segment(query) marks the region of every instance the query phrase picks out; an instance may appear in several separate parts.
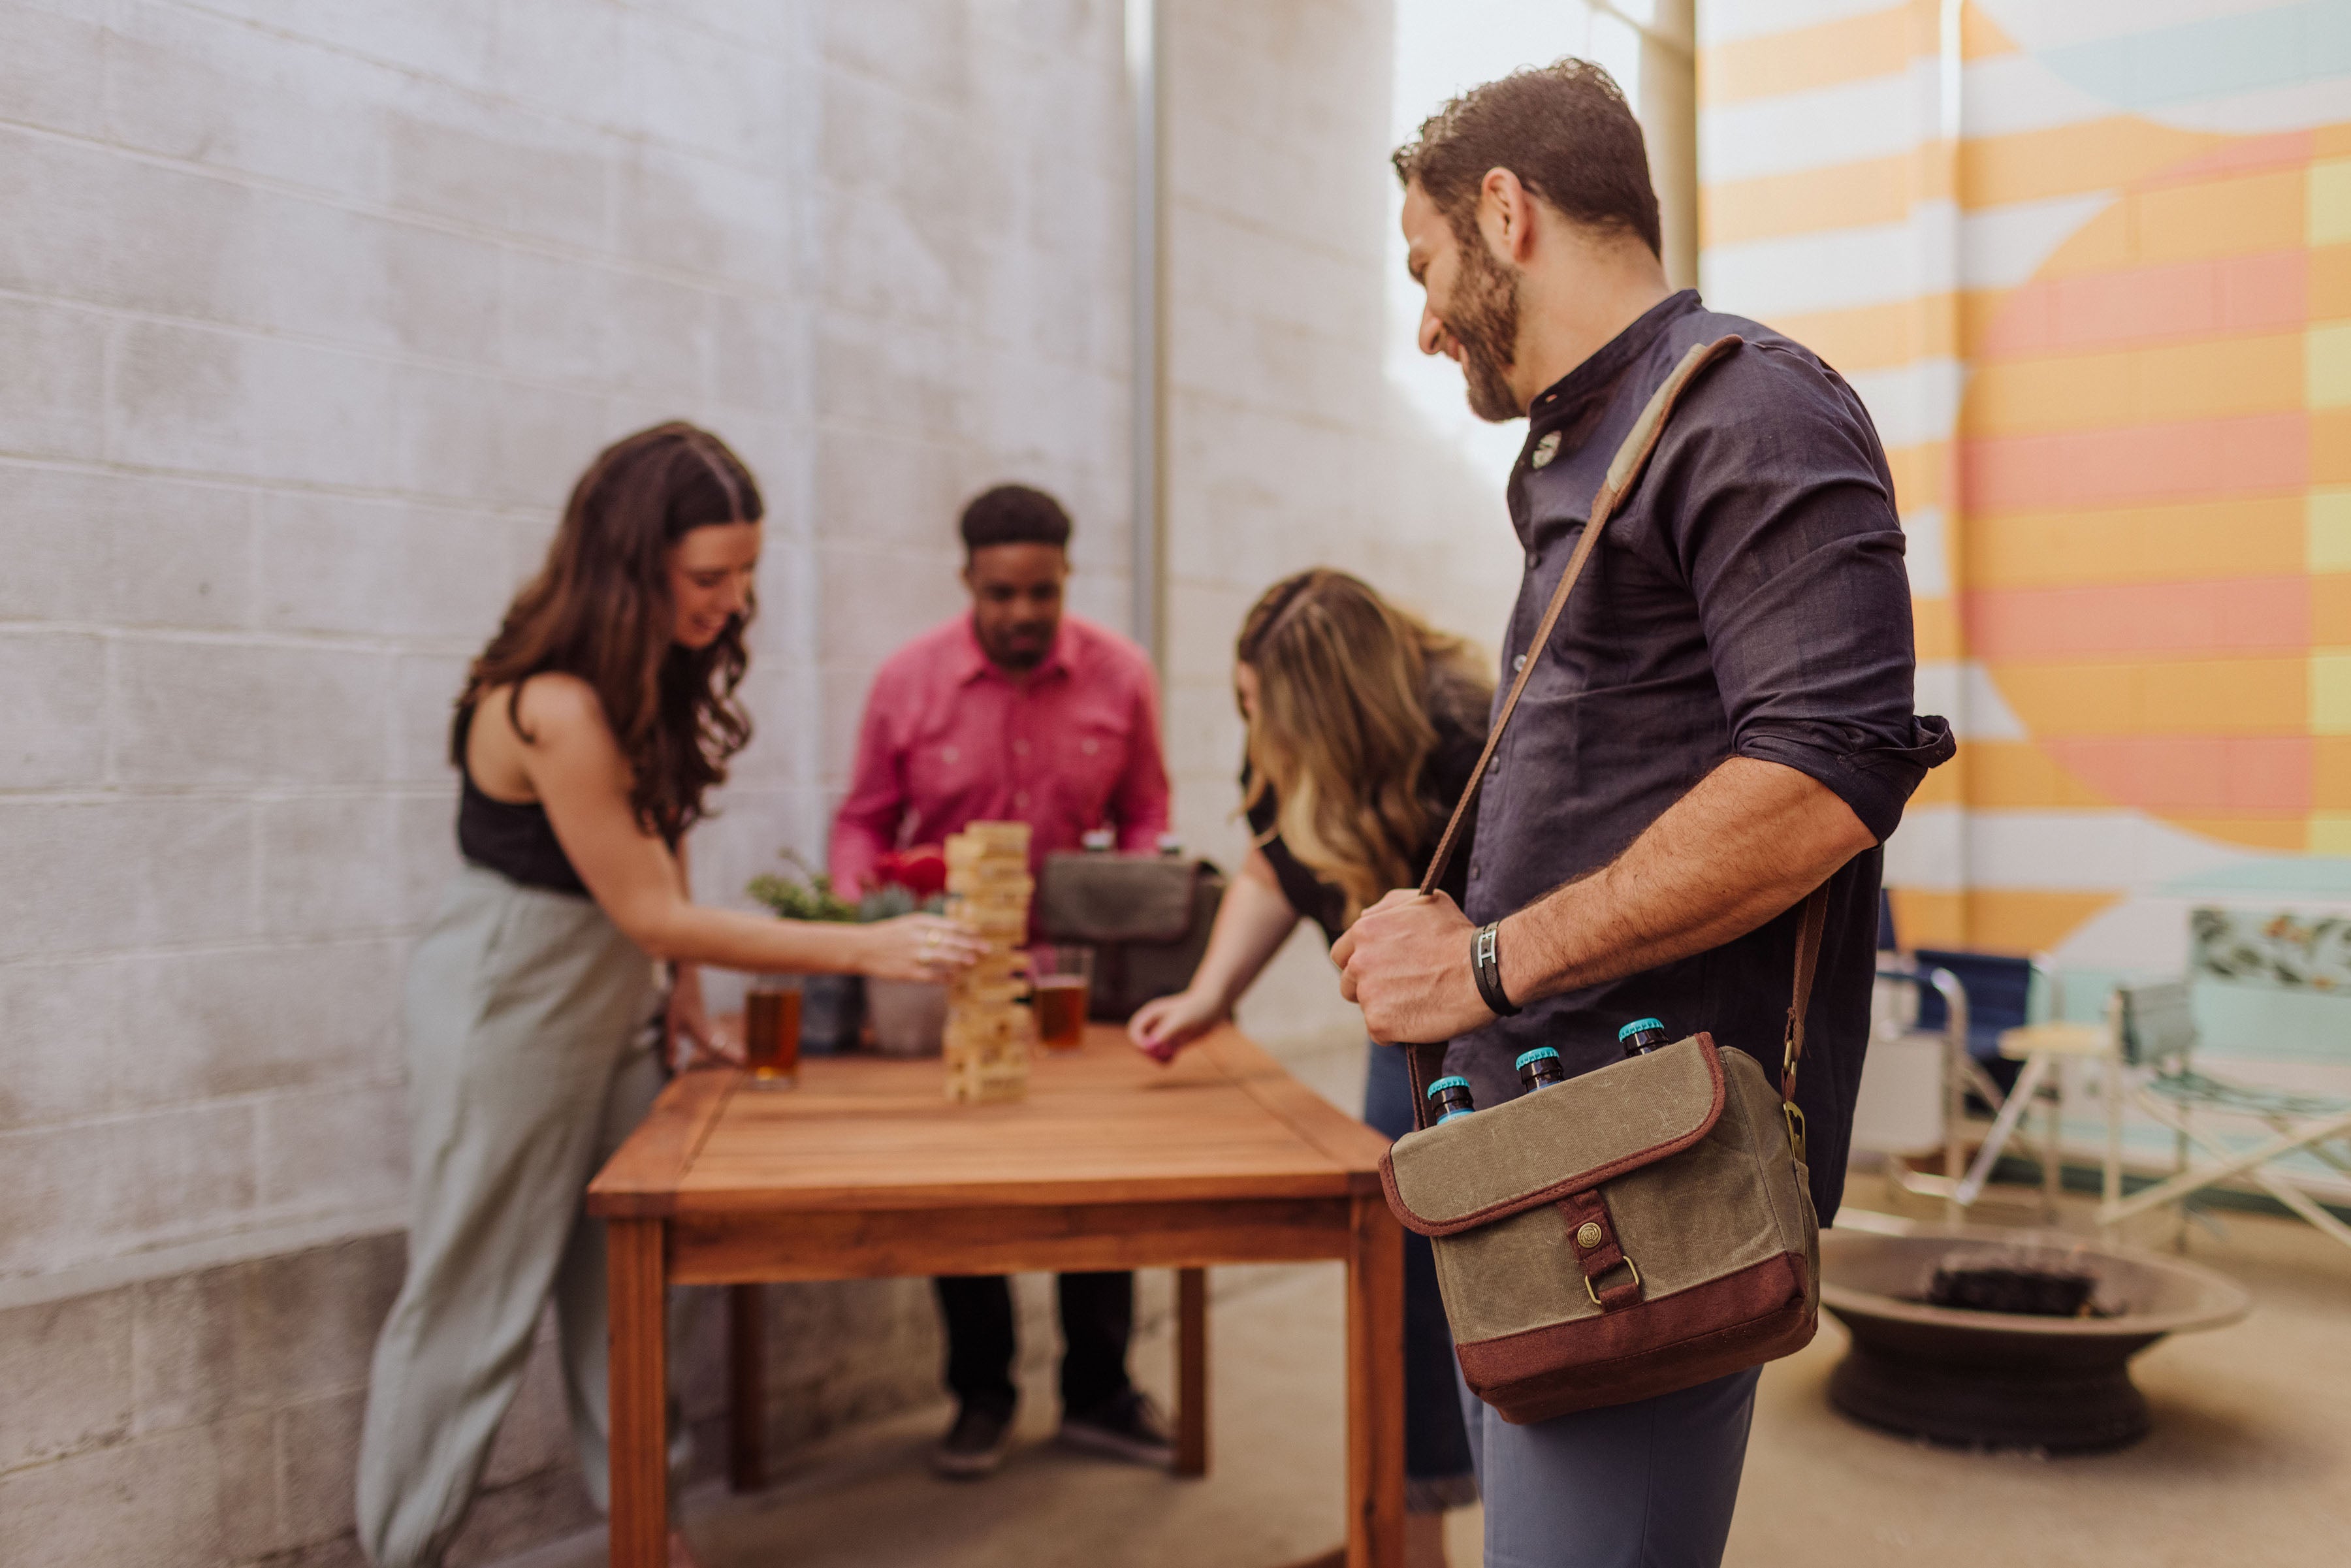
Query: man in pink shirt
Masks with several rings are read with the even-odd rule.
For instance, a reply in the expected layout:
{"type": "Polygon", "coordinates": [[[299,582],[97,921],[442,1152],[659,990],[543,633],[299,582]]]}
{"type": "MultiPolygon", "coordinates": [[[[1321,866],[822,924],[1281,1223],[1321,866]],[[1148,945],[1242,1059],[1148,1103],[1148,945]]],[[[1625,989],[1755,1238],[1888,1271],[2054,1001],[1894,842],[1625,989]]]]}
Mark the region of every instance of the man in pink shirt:
{"type": "MultiPolygon", "coordinates": [[[[1159,742],[1157,686],[1147,656],[1125,637],[1062,612],[1071,520],[1052,497],[1023,486],[1000,486],[973,499],[960,518],[972,611],[918,636],[884,663],[869,694],[852,786],[835,821],[829,862],[834,883],[852,897],[868,887],[881,856],[905,846],[939,843],[973,819],[1029,821],[1036,869],[1050,852],[1078,849],[1086,832],[1109,829],[1123,850],[1151,851],[1167,824],[1169,790],[1159,742]]],[[[1057,1287],[1065,1348],[1061,1372],[1063,1442],[1142,1462],[1168,1463],[1174,1453],[1163,1422],[1126,1372],[1134,1294],[1130,1272],[1061,1275],[1057,1287]]],[[[935,1280],[947,1340],[946,1382],[959,1401],[958,1416],[932,1456],[941,1474],[973,1479],[993,1472],[1008,1450],[1018,1393],[1010,1375],[1017,1346],[1010,1290],[1002,1277],[935,1280]]]]}

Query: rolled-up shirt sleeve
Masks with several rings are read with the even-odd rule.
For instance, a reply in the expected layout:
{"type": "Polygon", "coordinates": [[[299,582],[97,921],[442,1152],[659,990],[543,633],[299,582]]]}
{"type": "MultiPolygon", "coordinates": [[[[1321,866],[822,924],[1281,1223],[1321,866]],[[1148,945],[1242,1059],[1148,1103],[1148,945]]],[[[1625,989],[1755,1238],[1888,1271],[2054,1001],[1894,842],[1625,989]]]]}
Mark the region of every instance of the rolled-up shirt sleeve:
{"type": "Polygon", "coordinates": [[[1672,478],[1695,505],[1669,509],[1680,521],[1677,547],[1694,593],[1736,755],[1780,763],[1813,778],[1842,799],[1876,839],[1886,839],[1928,770],[1954,754],[1947,722],[1915,715],[1913,616],[1902,529],[1860,401],[1834,372],[1766,348],[1751,347],[1720,367],[1724,379],[1746,383],[1695,402],[1735,414],[1690,423],[1672,456],[1672,478]]]}

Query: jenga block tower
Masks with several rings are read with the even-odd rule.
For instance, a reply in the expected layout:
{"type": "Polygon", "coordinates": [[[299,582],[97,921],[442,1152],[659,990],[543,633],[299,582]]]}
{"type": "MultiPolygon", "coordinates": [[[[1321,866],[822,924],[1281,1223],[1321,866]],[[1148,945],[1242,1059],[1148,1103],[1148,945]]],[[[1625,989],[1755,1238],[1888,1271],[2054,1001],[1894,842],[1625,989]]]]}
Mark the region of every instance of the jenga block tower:
{"type": "Polygon", "coordinates": [[[1025,1095],[1029,1051],[1035,1034],[1032,1010],[1020,1003],[1028,990],[1023,951],[1034,884],[1029,866],[1029,828],[1027,823],[976,821],[946,841],[948,915],[972,928],[987,946],[982,959],[950,983],[948,1017],[944,1043],[948,1099],[967,1102],[1018,1099],[1025,1095]]]}

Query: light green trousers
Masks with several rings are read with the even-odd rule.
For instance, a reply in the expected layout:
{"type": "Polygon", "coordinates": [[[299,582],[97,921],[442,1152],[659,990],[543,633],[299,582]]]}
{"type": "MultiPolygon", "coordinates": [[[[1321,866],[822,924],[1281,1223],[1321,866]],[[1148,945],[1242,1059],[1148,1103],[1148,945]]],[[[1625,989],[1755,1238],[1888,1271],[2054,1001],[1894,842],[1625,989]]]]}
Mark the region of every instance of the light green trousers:
{"type": "Polygon", "coordinates": [[[657,1063],[642,1030],[658,995],[653,965],[590,900],[521,887],[493,873],[467,865],[452,883],[410,963],[406,1003],[413,1176],[407,1273],[375,1347],[357,1480],[358,1542],[378,1568],[434,1568],[470,1508],[496,1432],[521,1382],[539,1312],[553,1293],[570,1416],[586,1481],[600,1508],[608,1501],[607,1313],[603,1225],[584,1215],[583,1190],[595,1171],[643,1118],[661,1086],[657,1063]]]}

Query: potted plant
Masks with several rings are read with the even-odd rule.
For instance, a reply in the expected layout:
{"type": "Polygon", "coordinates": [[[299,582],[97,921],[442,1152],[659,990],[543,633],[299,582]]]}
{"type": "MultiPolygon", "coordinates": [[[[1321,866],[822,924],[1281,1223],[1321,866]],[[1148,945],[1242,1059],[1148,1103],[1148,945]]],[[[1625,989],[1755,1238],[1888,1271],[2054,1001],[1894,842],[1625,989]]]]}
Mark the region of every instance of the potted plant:
{"type": "MultiPolygon", "coordinates": [[[[944,983],[875,979],[866,982],[874,1048],[886,1054],[907,1056],[938,1055],[942,1051],[947,1000],[944,983]]],[[[943,912],[946,871],[944,851],[936,846],[919,846],[883,855],[875,866],[875,887],[859,902],[858,918],[879,921],[918,911],[943,912]]]]}
{"type": "MultiPolygon", "coordinates": [[[[800,1050],[809,1054],[828,1054],[855,1047],[864,1009],[861,977],[854,975],[812,974],[800,977],[800,1050]]],[[[830,876],[810,867],[798,853],[787,848],[780,856],[800,873],[799,879],[768,873],[751,879],[747,893],[782,918],[807,921],[850,922],[861,919],[860,910],[834,892],[830,876]]]]}
{"type": "MultiPolygon", "coordinates": [[[[855,1042],[862,1015],[871,1019],[876,1049],[893,1055],[934,1055],[941,1051],[946,1007],[946,987],[942,984],[829,976],[807,976],[802,983],[802,1050],[820,1052],[848,1049],[855,1042]]],[[[874,922],[920,911],[937,913],[945,908],[946,861],[937,846],[919,846],[882,856],[875,868],[875,886],[853,905],[836,892],[829,874],[815,870],[793,850],[781,851],[781,857],[802,873],[798,880],[771,873],[754,878],[748,894],[783,917],[805,920],[874,922]]]]}

